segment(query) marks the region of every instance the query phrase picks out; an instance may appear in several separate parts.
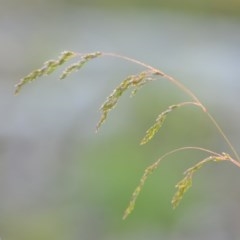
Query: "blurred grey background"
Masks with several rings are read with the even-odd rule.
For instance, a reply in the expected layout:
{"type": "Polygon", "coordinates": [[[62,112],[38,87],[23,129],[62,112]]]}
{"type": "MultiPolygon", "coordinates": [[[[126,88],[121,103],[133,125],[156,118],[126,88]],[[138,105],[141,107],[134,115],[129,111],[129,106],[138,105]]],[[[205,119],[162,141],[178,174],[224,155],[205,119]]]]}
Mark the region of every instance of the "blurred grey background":
{"type": "Polygon", "coordinates": [[[113,58],[100,58],[91,62],[80,71],[64,81],[58,81],[58,73],[43,78],[25,87],[18,96],[14,96],[14,85],[32,70],[41,66],[44,61],[56,58],[63,50],[71,50],[83,53],[97,51],[114,52],[138,59],[162,70],[184,83],[201,99],[225,131],[239,152],[239,130],[240,112],[239,108],[240,74],[240,2],[235,0],[229,1],[214,0],[190,1],[135,1],[74,1],[0,0],[0,111],[1,115],[0,134],[0,236],[2,240],[66,240],[102,240],[167,239],[171,240],[192,239],[219,240],[240,238],[240,192],[239,188],[240,170],[228,163],[210,164],[199,171],[194,178],[193,187],[186,195],[178,208],[173,211],[170,202],[175,190],[174,185],[181,179],[183,171],[207,155],[194,151],[176,154],[163,161],[161,166],[148,180],[139,198],[133,214],[126,220],[122,221],[122,214],[145,168],[166,152],[177,147],[197,145],[221,152],[231,152],[209,119],[196,107],[186,107],[171,114],[157,136],[147,146],[139,146],[139,142],[158,114],[170,105],[190,99],[164,78],[143,87],[134,98],[123,96],[118,105],[110,114],[108,120],[99,133],[95,135],[95,126],[100,116],[98,109],[112,90],[128,75],[143,70],[138,66],[113,58]]]}

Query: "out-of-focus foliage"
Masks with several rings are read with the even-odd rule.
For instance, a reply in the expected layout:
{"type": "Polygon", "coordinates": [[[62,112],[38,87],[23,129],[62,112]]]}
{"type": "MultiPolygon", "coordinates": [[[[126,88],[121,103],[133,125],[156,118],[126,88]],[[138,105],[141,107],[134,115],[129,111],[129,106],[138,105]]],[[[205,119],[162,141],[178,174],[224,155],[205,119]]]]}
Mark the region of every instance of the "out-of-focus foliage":
{"type": "Polygon", "coordinates": [[[58,75],[29,85],[17,98],[13,96],[14,85],[18,80],[47,59],[53,58],[61,51],[65,49],[82,52],[103,51],[112,51],[129,55],[161,68],[190,86],[206,104],[236,143],[239,142],[239,108],[237,104],[239,96],[239,22],[230,16],[238,16],[239,1],[200,1],[189,1],[185,6],[183,1],[146,1],[142,3],[134,1],[52,1],[42,0],[26,1],[2,0],[0,10],[0,50],[2,58],[0,65],[0,112],[1,116],[0,135],[0,237],[4,240],[66,240],[90,239],[119,240],[163,239],[178,240],[198,239],[213,240],[239,238],[239,171],[226,164],[219,164],[218,168],[211,165],[205,167],[200,174],[195,176],[193,190],[186,195],[178,210],[172,211],[170,202],[175,190],[174,185],[182,176],[182,171],[205,157],[192,151],[168,158],[148,180],[138,200],[136,210],[124,223],[121,218],[130,196],[145,168],[161,155],[174,147],[191,144],[205,146],[211,144],[213,148],[220,149],[224,146],[207,120],[198,109],[188,107],[171,113],[161,129],[149,145],[139,146],[139,142],[155,117],[169,106],[183,100],[182,95],[175,92],[173,87],[163,81],[156,82],[141,89],[135,97],[130,100],[125,96],[118,102],[118,109],[112,111],[107,123],[99,133],[95,135],[95,126],[100,116],[97,110],[104,100],[126,75],[135,74],[138,69],[131,65],[126,65],[114,60],[102,60],[85,67],[81,73],[74,73],[68,81],[57,81],[58,75]]]}
{"type": "Polygon", "coordinates": [[[147,9],[172,10],[181,11],[185,11],[194,14],[194,13],[207,14],[217,14],[234,16],[238,17],[240,10],[240,2],[237,0],[231,0],[227,1],[221,0],[203,0],[199,1],[185,0],[180,1],[176,0],[162,0],[158,1],[154,0],[133,0],[129,1],[125,0],[118,1],[104,0],[90,0],[92,1],[84,0],[61,0],[59,1],[55,0],[45,1],[49,3],[70,5],[72,4],[80,6],[86,6],[104,8],[123,8],[140,9],[142,8],[147,9]]]}

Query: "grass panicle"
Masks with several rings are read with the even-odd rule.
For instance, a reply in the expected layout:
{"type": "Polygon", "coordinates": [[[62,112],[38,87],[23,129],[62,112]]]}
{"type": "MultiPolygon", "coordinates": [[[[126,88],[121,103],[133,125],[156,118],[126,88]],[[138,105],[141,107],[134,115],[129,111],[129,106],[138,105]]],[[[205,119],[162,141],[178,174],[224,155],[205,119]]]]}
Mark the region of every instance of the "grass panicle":
{"type": "Polygon", "coordinates": [[[186,192],[192,185],[192,178],[194,173],[202,167],[204,163],[211,161],[212,161],[213,157],[211,156],[197,163],[197,164],[190,168],[185,171],[184,174],[185,175],[183,179],[178,182],[175,187],[177,188],[177,190],[172,199],[171,204],[172,202],[172,207],[175,208],[178,206],[183,197],[183,196],[186,192]]]}
{"type": "Polygon", "coordinates": [[[33,81],[42,76],[51,74],[57,69],[71,59],[75,57],[80,57],[81,59],[72,64],[63,71],[59,79],[64,79],[74,72],[82,68],[87,62],[100,56],[105,56],[117,58],[136,64],[144,68],[143,71],[135,75],[130,75],[119,84],[107,98],[100,108],[101,114],[100,119],[96,127],[97,131],[100,128],[107,118],[109,113],[117,104],[119,99],[129,88],[133,88],[131,96],[135,95],[138,89],[151,80],[155,80],[158,77],[164,78],[174,85],[187,96],[191,98],[191,102],[184,102],[169,106],[166,110],[160,113],[156,119],[154,124],[147,130],[145,135],[140,143],[142,145],[150,141],[161,128],[169,113],[178,108],[187,105],[195,105],[201,109],[208,117],[232,152],[234,159],[229,154],[225,153],[220,154],[204,148],[198,147],[183,147],[174,149],[164,154],[155,162],[146,168],[142,176],[138,185],[132,195],[129,203],[123,215],[123,219],[126,219],[133,210],[137,199],[148,177],[156,170],[163,159],[172,154],[184,150],[199,150],[203,152],[208,153],[208,157],[199,162],[185,171],[183,179],[178,182],[176,186],[177,189],[175,194],[172,199],[172,204],[173,208],[177,207],[186,192],[192,185],[192,180],[194,173],[198,171],[205,163],[210,162],[228,161],[240,168],[240,157],[230,141],[222,129],[206,108],[196,96],[193,92],[178,80],[166,74],[160,70],[142,62],[132,58],[112,53],[96,52],[84,54],[69,51],[65,51],[55,60],[51,60],[44,63],[43,67],[35,70],[23,78],[16,84],[15,93],[17,95],[24,85],[33,81]]]}
{"type": "Polygon", "coordinates": [[[102,55],[102,53],[100,52],[95,52],[93,53],[85,54],[81,56],[81,60],[75,63],[74,63],[68,67],[64,70],[60,77],[61,80],[64,79],[70,75],[70,74],[79,70],[89,61],[102,55]]]}
{"type": "Polygon", "coordinates": [[[144,173],[142,176],[138,185],[135,189],[132,195],[128,205],[123,215],[123,219],[125,219],[131,214],[134,209],[137,200],[142,190],[145,183],[148,178],[159,166],[161,161],[168,156],[180,151],[189,150],[197,150],[208,153],[212,155],[200,161],[192,167],[188,169],[184,172],[184,177],[182,180],[178,182],[176,186],[177,190],[173,197],[171,202],[174,209],[176,208],[182,199],[187,190],[192,186],[192,178],[194,173],[198,170],[206,163],[211,161],[215,162],[224,161],[229,161],[229,160],[235,164],[235,165],[239,163],[240,162],[234,162],[237,160],[232,159],[229,154],[225,153],[220,154],[204,148],[198,147],[192,147],[188,146],[190,147],[183,147],[172,150],[163,155],[156,161],[145,169],[144,173]]]}
{"type": "Polygon", "coordinates": [[[53,72],[59,67],[65,63],[72,58],[77,56],[78,55],[74,52],[70,51],[64,51],[57,60],[50,60],[44,63],[43,67],[40,68],[33,71],[25,77],[20,80],[15,86],[15,94],[18,94],[23,86],[26,84],[30,83],[38,78],[42,77],[42,76],[51,74],[53,72]]]}
{"type": "Polygon", "coordinates": [[[60,79],[64,79],[65,78],[73,72],[79,70],[84,64],[93,59],[97,57],[101,56],[101,52],[97,52],[84,54],[79,54],[75,52],[69,51],[64,51],[57,60],[52,60],[46,61],[42,67],[33,71],[25,77],[20,80],[15,86],[15,94],[18,94],[23,86],[26,84],[31,82],[45,75],[49,75],[55,71],[58,68],[74,57],[81,56],[81,60],[71,65],[64,70],[60,77],[60,79]]]}
{"type": "Polygon", "coordinates": [[[148,71],[144,71],[136,75],[131,75],[124,79],[120,84],[120,85],[115,88],[112,93],[108,96],[106,100],[103,104],[100,109],[101,113],[101,116],[96,128],[97,132],[99,129],[107,118],[108,114],[116,105],[119,99],[123,94],[123,93],[131,87],[135,88],[133,89],[134,93],[135,93],[136,89],[143,85],[144,84],[149,80],[152,73],[148,71]]]}
{"type": "Polygon", "coordinates": [[[177,183],[175,187],[177,188],[177,190],[173,197],[171,202],[173,208],[176,208],[179,204],[187,190],[192,186],[192,182],[193,174],[202,167],[205,163],[213,161],[216,162],[229,160],[231,158],[229,154],[223,153],[221,155],[219,154],[211,156],[210,156],[199,162],[192,167],[188,168],[184,173],[184,178],[177,183]]]}
{"type": "Polygon", "coordinates": [[[154,163],[145,169],[143,176],[141,177],[139,185],[138,185],[134,191],[127,207],[123,215],[123,219],[126,219],[131,213],[134,209],[136,201],[147,179],[153,172],[158,167],[158,163],[156,162],[154,163]]]}
{"type": "Polygon", "coordinates": [[[199,107],[200,107],[198,103],[192,102],[184,102],[176,104],[170,106],[164,111],[160,113],[156,119],[154,124],[147,130],[145,135],[142,140],[141,139],[140,145],[143,145],[149,142],[155,135],[160,129],[162,126],[168,114],[174,110],[183,106],[188,105],[195,105],[199,107]]]}
{"type": "Polygon", "coordinates": [[[174,110],[175,109],[179,107],[179,105],[172,105],[168,107],[168,109],[159,114],[153,126],[152,126],[147,130],[145,135],[141,141],[141,145],[145,144],[150,141],[159,130],[162,126],[168,114],[174,110]]]}

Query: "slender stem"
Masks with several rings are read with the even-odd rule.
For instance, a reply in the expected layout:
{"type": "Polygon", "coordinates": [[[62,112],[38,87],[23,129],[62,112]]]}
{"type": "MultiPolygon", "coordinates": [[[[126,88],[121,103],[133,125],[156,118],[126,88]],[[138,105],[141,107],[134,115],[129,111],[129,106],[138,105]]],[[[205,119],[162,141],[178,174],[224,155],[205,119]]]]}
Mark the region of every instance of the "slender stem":
{"type": "Polygon", "coordinates": [[[194,105],[198,107],[201,106],[196,102],[183,102],[176,104],[176,106],[180,106],[179,107],[187,105],[194,105]]]}
{"type": "MultiPolygon", "coordinates": [[[[222,155],[217,153],[210,150],[199,147],[180,147],[182,148],[178,148],[166,153],[163,155],[155,162],[146,168],[142,176],[138,185],[135,189],[133,193],[127,208],[126,209],[123,216],[123,219],[126,219],[128,216],[133,210],[135,206],[136,201],[144,185],[150,174],[157,169],[161,161],[168,156],[175,153],[179,151],[188,150],[192,149],[193,150],[198,150],[203,151],[209,153],[213,157],[219,158],[219,159],[223,157],[222,155]]],[[[210,157],[206,158],[209,159],[210,159],[210,157]]],[[[207,159],[203,160],[206,161],[206,160],[207,159]]],[[[200,162],[203,163],[203,161],[200,162]]]]}
{"type": "Polygon", "coordinates": [[[204,112],[207,112],[207,109],[205,107],[200,101],[192,92],[193,91],[191,91],[180,82],[172,77],[166,74],[162,77],[164,77],[170,81],[181,89],[191,97],[192,97],[193,100],[201,107],[204,112]]]}
{"type": "Polygon", "coordinates": [[[162,71],[149,65],[135,59],[117,54],[113,53],[102,53],[103,56],[110,56],[119,58],[135,63],[144,67],[152,71],[154,74],[159,75],[163,77],[168,80],[174,84],[180,89],[193,99],[196,103],[207,115],[212,122],[220,133],[227,144],[238,161],[239,163],[240,161],[240,157],[230,141],[220,126],[214,118],[207,110],[206,108],[202,103],[190,89],[189,89],[183,84],[179,81],[172,77],[166,74],[162,71]]]}
{"type": "Polygon", "coordinates": [[[173,150],[169,152],[168,152],[158,159],[154,164],[159,165],[160,161],[164,158],[172,154],[180,151],[189,150],[197,150],[202,151],[208,153],[212,155],[214,155],[218,157],[221,157],[221,154],[215,152],[208,149],[207,149],[200,147],[190,146],[186,146],[188,147],[181,147],[173,150]]]}
{"type": "Polygon", "coordinates": [[[206,109],[200,101],[193,93],[193,92],[180,82],[172,77],[163,72],[158,69],[146,64],[142,62],[129,57],[124,56],[113,53],[103,53],[103,55],[107,56],[111,56],[127,60],[128,61],[135,63],[144,67],[145,67],[150,70],[157,75],[159,75],[165,78],[177,86],[193,99],[193,100],[197,102],[198,104],[202,109],[205,113],[207,111],[206,109]]]}
{"type": "Polygon", "coordinates": [[[222,136],[225,140],[226,142],[229,146],[235,156],[238,161],[240,161],[240,158],[238,154],[228,138],[221,128],[212,115],[208,112],[206,112],[206,113],[210,119],[216,127],[222,136]]]}
{"type": "Polygon", "coordinates": [[[125,56],[113,53],[102,53],[103,56],[110,56],[120,58],[134,63],[142,66],[152,71],[153,72],[159,74],[157,75],[166,76],[164,75],[166,74],[161,71],[149,65],[135,59],[125,56]]]}
{"type": "Polygon", "coordinates": [[[236,159],[234,159],[230,157],[229,156],[229,160],[235,165],[240,168],[240,162],[235,160],[236,159]]]}
{"type": "MultiPolygon", "coordinates": [[[[214,156],[219,158],[223,160],[224,160],[224,154],[220,154],[211,150],[200,147],[192,146],[185,146],[187,147],[182,147],[178,148],[166,153],[159,158],[156,162],[151,165],[157,167],[159,165],[162,160],[168,156],[180,151],[189,150],[197,150],[208,153],[212,155],[212,157],[214,156]]],[[[240,168],[240,162],[238,161],[237,161],[229,156],[228,155],[226,159],[225,157],[225,160],[228,160],[238,167],[240,168]]]]}

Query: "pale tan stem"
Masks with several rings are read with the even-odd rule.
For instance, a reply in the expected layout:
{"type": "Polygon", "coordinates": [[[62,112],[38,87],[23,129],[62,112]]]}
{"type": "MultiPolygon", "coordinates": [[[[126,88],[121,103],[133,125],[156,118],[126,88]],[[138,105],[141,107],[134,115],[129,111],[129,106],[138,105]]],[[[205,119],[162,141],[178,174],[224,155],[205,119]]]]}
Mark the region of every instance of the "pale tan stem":
{"type": "Polygon", "coordinates": [[[159,75],[163,77],[168,80],[174,84],[180,89],[183,91],[194,100],[199,107],[207,114],[210,119],[222,136],[234,155],[238,161],[239,162],[240,162],[240,158],[237,152],[228,138],[217,122],[207,110],[205,106],[202,103],[190,89],[189,89],[183,84],[179,81],[172,77],[166,74],[162,71],[149,65],[142,62],[129,57],[128,57],[113,53],[102,53],[103,56],[110,56],[119,58],[135,63],[144,67],[152,71],[154,74],[159,75]]]}

